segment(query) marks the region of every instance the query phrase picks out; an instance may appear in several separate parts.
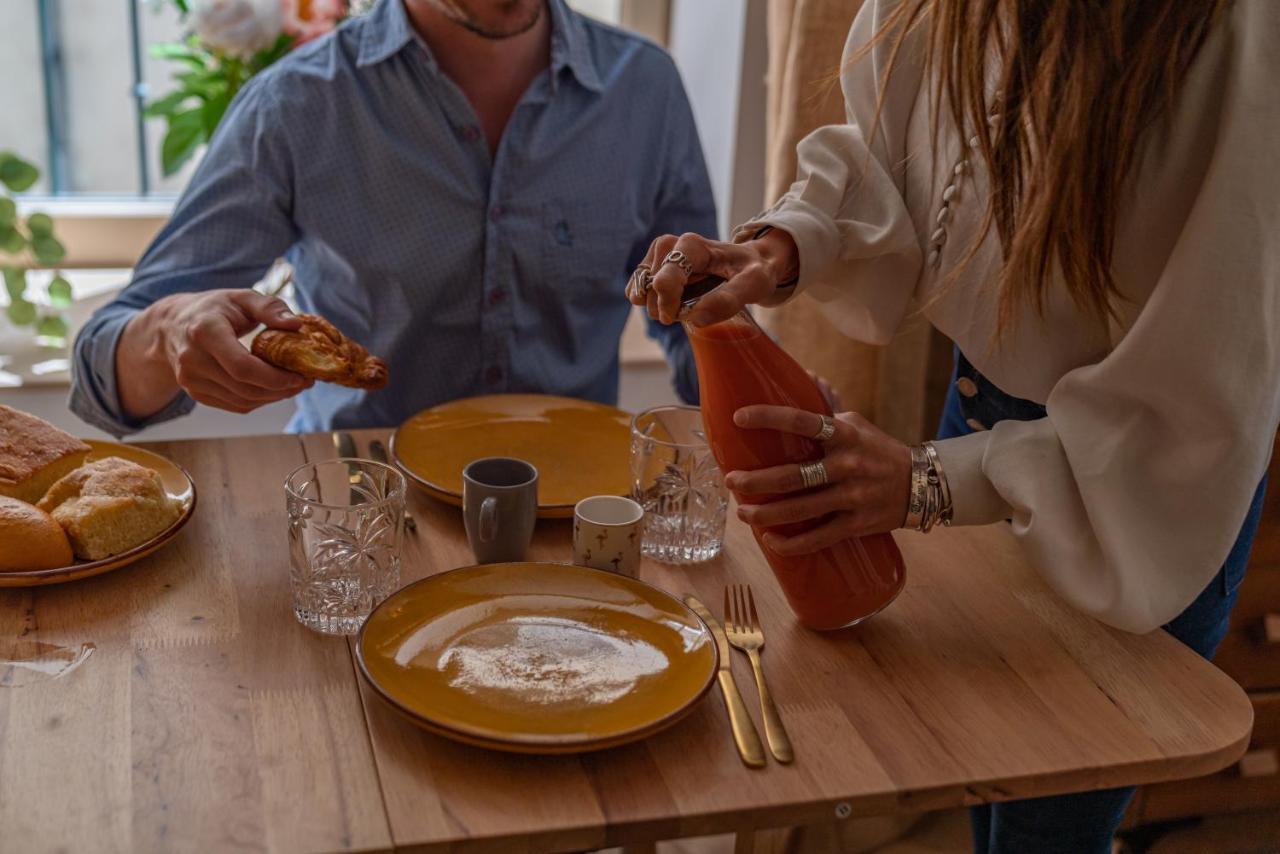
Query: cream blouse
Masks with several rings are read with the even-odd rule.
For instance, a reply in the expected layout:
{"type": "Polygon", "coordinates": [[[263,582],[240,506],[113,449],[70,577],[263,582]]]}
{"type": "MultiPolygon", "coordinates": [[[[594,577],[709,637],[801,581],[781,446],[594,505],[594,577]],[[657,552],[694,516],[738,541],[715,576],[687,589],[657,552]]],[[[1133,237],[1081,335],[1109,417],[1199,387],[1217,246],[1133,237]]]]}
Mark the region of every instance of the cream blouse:
{"type": "MultiPolygon", "coordinates": [[[[738,230],[742,236],[767,223],[791,233],[800,251],[799,291],[822,303],[837,326],[854,338],[883,345],[918,304],[983,374],[1008,393],[1047,405],[1046,419],[999,423],[990,430],[936,443],[953,495],[955,524],[984,524],[1007,518],[1047,583],[1074,606],[1118,628],[1144,633],[1180,614],[1217,573],[1236,537],[1269,458],[1280,414],[1280,6],[1269,0],[1238,0],[1210,34],[1191,68],[1175,109],[1145,136],[1132,199],[1121,209],[1112,271],[1125,300],[1112,329],[1077,310],[1063,291],[1050,300],[1043,318],[1028,309],[998,347],[990,345],[997,306],[989,284],[1000,263],[998,237],[990,235],[954,284],[929,303],[975,234],[988,184],[968,136],[945,127],[933,152],[928,94],[921,68],[923,33],[912,35],[888,84],[878,133],[868,141],[890,44],[883,42],[841,74],[848,124],[817,129],[798,145],[798,180],[776,204],[738,230]]],[[[867,0],[849,34],[845,55],[867,42],[896,0],[867,0]]]]}

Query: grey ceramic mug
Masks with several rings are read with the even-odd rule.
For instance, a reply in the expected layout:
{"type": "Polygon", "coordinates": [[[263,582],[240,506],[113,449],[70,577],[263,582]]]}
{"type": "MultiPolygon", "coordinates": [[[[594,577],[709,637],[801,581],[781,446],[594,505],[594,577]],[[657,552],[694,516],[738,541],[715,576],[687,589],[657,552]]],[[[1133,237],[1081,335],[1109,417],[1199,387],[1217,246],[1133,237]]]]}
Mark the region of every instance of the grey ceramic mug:
{"type": "Polygon", "coordinates": [[[530,463],[514,458],[493,457],[474,460],[463,469],[463,507],[466,532],[477,564],[523,561],[528,548],[537,517],[537,491],[538,471],[530,463]]]}

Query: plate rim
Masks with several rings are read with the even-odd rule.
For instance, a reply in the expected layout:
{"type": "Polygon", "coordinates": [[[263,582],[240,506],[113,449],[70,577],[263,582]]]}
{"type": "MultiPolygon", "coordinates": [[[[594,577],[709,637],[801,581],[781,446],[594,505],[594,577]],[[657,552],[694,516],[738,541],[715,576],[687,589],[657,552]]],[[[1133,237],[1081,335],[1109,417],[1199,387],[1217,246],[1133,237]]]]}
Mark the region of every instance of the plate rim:
{"type": "MultiPolygon", "coordinates": [[[[127,566],[155,551],[175,536],[193,516],[198,500],[198,491],[191,475],[182,465],[149,449],[127,446],[134,450],[161,458],[178,470],[186,480],[192,494],[183,513],[166,528],[146,541],[122,553],[97,560],[48,569],[4,572],[0,573],[0,588],[9,587],[37,586],[65,582],[90,577],[127,566]],[[11,583],[11,579],[20,579],[28,583],[11,583]]],[[[112,447],[122,446],[126,443],[94,439],[84,439],[86,443],[112,447]]]]}
{"type": "Polygon", "coordinates": [[[694,709],[707,695],[715,683],[720,666],[720,653],[713,632],[704,620],[679,597],[643,580],[589,567],[554,561],[526,561],[501,564],[506,566],[535,565],[551,567],[569,567],[616,578],[622,578],[651,589],[669,598],[694,618],[707,637],[712,654],[712,664],[703,685],[685,704],[664,716],[641,726],[600,737],[588,739],[565,736],[540,736],[510,737],[476,727],[453,726],[428,717],[408,707],[389,694],[370,673],[365,658],[365,640],[367,627],[379,611],[396,596],[411,588],[454,573],[494,566],[496,564],[473,564],[449,569],[412,582],[396,591],[376,606],[361,625],[354,646],[357,668],[366,684],[398,713],[414,724],[442,736],[476,746],[523,754],[564,754],[584,752],[618,746],[645,738],[677,723],[694,709]]]}
{"type": "MultiPolygon", "coordinates": [[[[615,406],[568,396],[533,393],[500,393],[485,395],[474,395],[447,401],[415,412],[395,427],[389,440],[388,450],[392,462],[399,471],[435,498],[460,507],[463,499],[462,492],[448,489],[432,482],[410,469],[400,458],[397,449],[397,441],[406,423],[423,414],[446,406],[463,403],[472,400],[488,398],[540,398],[548,400],[560,400],[612,410],[630,421],[635,416],[615,406]]],[[[551,504],[539,503],[537,509],[540,514],[568,513],[571,517],[575,502],[551,504]]]]}

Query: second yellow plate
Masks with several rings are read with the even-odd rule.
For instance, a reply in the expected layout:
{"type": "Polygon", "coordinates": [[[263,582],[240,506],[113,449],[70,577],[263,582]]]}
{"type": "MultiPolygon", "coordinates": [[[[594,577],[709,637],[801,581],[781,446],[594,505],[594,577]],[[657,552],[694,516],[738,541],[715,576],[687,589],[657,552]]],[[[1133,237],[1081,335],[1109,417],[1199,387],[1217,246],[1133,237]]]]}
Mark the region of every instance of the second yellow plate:
{"type": "Polygon", "coordinates": [[[376,691],[415,724],[456,740],[500,750],[531,753],[562,753],[602,749],[646,737],[678,721],[705,695],[712,683],[718,660],[714,642],[704,623],[678,599],[643,582],[598,570],[560,564],[518,563],[467,567],[430,577],[401,589],[378,606],[363,625],[356,647],[359,669],[376,691]]]}
{"type": "Polygon", "coordinates": [[[420,412],[403,423],[392,436],[391,453],[397,465],[431,495],[456,505],[462,502],[462,468],[475,459],[494,456],[516,457],[532,464],[538,469],[539,515],[544,518],[571,518],[576,502],[591,495],[628,495],[629,491],[630,416],[620,410],[597,403],[545,395],[491,395],[458,400],[420,412]]]}

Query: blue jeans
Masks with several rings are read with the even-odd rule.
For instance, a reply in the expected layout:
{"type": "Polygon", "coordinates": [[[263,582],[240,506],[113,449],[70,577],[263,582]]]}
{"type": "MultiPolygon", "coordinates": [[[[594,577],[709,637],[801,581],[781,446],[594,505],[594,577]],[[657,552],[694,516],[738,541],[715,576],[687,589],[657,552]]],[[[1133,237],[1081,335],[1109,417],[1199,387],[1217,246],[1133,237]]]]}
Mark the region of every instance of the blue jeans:
{"type": "MultiPolygon", "coordinates": [[[[1113,836],[1135,791],[1130,787],[983,805],[970,810],[975,854],[1109,854],[1113,836]]],[[[1210,660],[1227,631],[1230,612],[1243,577],[1262,509],[1266,480],[1262,477],[1236,541],[1219,573],[1190,605],[1163,629],[1205,658],[1210,660]]],[[[956,350],[956,365],[938,432],[939,439],[972,433],[980,426],[987,428],[1002,420],[1035,420],[1047,414],[1043,406],[1007,395],[984,377],[956,350]]]]}

